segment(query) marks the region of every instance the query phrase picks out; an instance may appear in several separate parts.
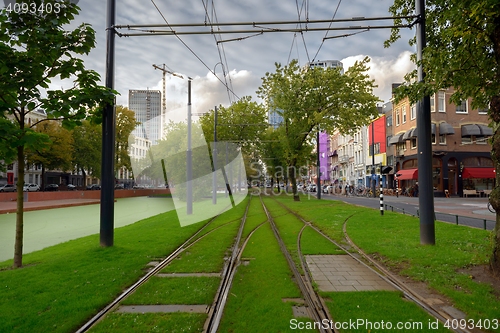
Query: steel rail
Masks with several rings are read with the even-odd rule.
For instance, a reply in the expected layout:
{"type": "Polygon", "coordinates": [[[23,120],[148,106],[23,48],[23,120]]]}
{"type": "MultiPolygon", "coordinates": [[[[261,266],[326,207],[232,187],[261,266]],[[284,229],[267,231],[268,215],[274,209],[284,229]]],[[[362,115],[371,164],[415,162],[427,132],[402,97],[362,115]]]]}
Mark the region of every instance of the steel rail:
{"type": "MultiPolygon", "coordinates": [[[[309,312],[315,322],[321,323],[325,319],[329,320],[330,315],[326,316],[327,311],[322,307],[317,295],[314,291],[312,284],[308,286],[307,282],[300,273],[280,235],[273,218],[264,203],[261,196],[259,196],[263,207],[276,239],[285,258],[293,274],[297,284],[304,297],[304,299],[308,307],[309,312]]],[[[332,327],[325,327],[320,324],[320,332],[325,333],[335,332],[332,327]]]]}
{"type": "MultiPolygon", "coordinates": [[[[393,274],[369,256],[352,242],[347,233],[346,228],[346,223],[353,215],[349,216],[344,223],[343,228],[343,232],[347,242],[352,246],[361,257],[373,266],[368,265],[357,257],[355,256],[343,246],[330,238],[320,230],[290,208],[275,200],[280,205],[294,215],[304,223],[307,224],[325,238],[345,252],[349,256],[368,268],[388,283],[403,293],[406,298],[412,301],[426,311],[428,314],[444,323],[448,320],[457,319],[444,312],[430,304],[420,295],[410,288],[408,287],[393,274]],[[376,268],[375,271],[372,266],[376,268]]],[[[471,333],[467,329],[463,330],[456,328],[458,329],[449,329],[457,333],[471,333]]]]}
{"type": "Polygon", "coordinates": [[[239,263],[239,252],[243,252],[243,248],[240,245],[241,238],[244,228],[250,205],[251,201],[251,196],[248,201],[246,209],[241,221],[235,242],[233,246],[231,256],[224,268],[220,284],[213,303],[208,313],[208,318],[204,326],[204,332],[216,333],[220,323],[227,299],[228,294],[232,284],[237,267],[239,263]]]}
{"type": "MultiPolygon", "coordinates": [[[[109,313],[118,306],[120,302],[126,298],[138,288],[146,282],[174,260],[179,255],[188,248],[198,242],[198,241],[219,228],[227,224],[218,227],[197,238],[196,237],[211,224],[214,220],[220,216],[220,214],[213,217],[202,227],[197,231],[182,244],[169,255],[137,281],[123,292],[88,321],[77,330],[76,333],[82,333],[86,332],[109,313]]],[[[228,223],[235,222],[232,221],[228,223]]]]}

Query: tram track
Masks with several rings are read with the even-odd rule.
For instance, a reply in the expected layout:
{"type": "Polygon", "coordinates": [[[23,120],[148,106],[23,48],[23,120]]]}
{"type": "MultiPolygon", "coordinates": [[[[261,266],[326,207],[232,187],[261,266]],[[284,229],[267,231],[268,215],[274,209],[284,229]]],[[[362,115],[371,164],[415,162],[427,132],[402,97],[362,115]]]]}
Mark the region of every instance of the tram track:
{"type": "MultiPolygon", "coordinates": [[[[299,253],[299,257],[300,263],[304,272],[304,275],[301,274],[291,254],[283,240],[271,214],[264,203],[261,196],[259,196],[263,207],[276,239],[294,277],[295,281],[299,288],[302,294],[310,316],[316,323],[320,323],[326,320],[330,323],[334,323],[328,310],[321,297],[315,291],[307,269],[307,265],[300,251],[300,238],[305,225],[301,230],[297,238],[299,253]]],[[[335,332],[333,329],[333,325],[321,325],[319,329],[321,333],[326,333],[335,332]]]]}
{"type": "MultiPolygon", "coordinates": [[[[450,321],[458,320],[461,318],[455,318],[433,305],[415,291],[410,288],[402,281],[383,266],[364,252],[352,241],[347,233],[346,225],[351,216],[350,216],[344,221],[343,228],[343,236],[351,248],[355,250],[355,254],[344,246],[332,239],[311,223],[306,220],[296,212],[277,200],[272,199],[291,214],[304,223],[304,226],[301,232],[308,226],[313,229],[352,258],[372,271],[395,288],[403,293],[404,297],[410,301],[414,302],[431,316],[443,323],[450,321]]],[[[472,333],[469,330],[460,328],[454,329],[450,328],[451,331],[458,333],[472,333]]],[[[300,244],[300,236],[299,234],[298,244],[300,244]]],[[[304,275],[309,275],[307,271],[304,275]]]]}
{"type": "Polygon", "coordinates": [[[120,303],[132,294],[140,287],[160,272],[177,258],[185,251],[196,244],[203,239],[219,229],[231,223],[234,223],[236,220],[229,221],[208,231],[207,230],[220,215],[220,214],[211,218],[208,222],[185,241],[169,255],[161,261],[138,280],[124,291],[77,330],[76,333],[83,333],[88,331],[97,323],[107,316],[106,315],[114,311],[118,307],[120,303]],[[205,230],[207,233],[202,234],[205,230]]]}

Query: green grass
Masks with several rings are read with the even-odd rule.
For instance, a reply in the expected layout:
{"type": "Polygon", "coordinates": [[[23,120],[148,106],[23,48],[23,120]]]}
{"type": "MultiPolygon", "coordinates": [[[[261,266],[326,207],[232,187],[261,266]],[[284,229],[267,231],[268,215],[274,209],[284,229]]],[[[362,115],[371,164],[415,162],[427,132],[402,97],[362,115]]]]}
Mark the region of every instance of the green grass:
{"type": "Polygon", "coordinates": [[[420,246],[419,218],[386,211],[382,217],[377,210],[359,207],[333,201],[318,200],[295,202],[289,198],[279,197],[277,199],[298,212],[306,219],[311,221],[334,240],[342,241],[342,224],[347,220],[347,231],[353,242],[366,252],[377,257],[388,267],[415,280],[424,282],[434,289],[451,299],[456,307],[475,320],[497,318],[500,311],[500,299],[489,285],[476,281],[464,273],[458,273],[461,269],[478,265],[486,265],[491,251],[490,232],[478,229],[436,222],[436,246],[420,246]]]}
{"type": "Polygon", "coordinates": [[[212,304],[220,282],[220,278],[216,277],[160,277],[154,276],[131,295],[121,303],[125,305],[144,305],[167,304],[185,304],[189,305],[196,304],[212,304]]]}
{"type": "Polygon", "coordinates": [[[274,221],[281,237],[296,266],[303,275],[303,273],[298,252],[298,246],[297,241],[299,232],[304,227],[304,223],[298,219],[292,214],[290,213],[283,207],[269,198],[264,198],[264,202],[274,221]]]}
{"type": "Polygon", "coordinates": [[[164,273],[170,273],[174,272],[181,273],[195,273],[199,272],[208,273],[221,272],[224,264],[224,257],[234,242],[239,226],[238,220],[225,225],[214,231],[209,235],[201,240],[185,251],[175,260],[161,271],[164,273]]]}
{"type": "MultiPolygon", "coordinates": [[[[290,321],[293,317],[292,302],[283,302],[283,298],[294,298],[301,297],[299,289],[291,280],[291,273],[271,230],[269,224],[265,224],[255,232],[243,253],[243,258],[253,258],[248,265],[240,265],[234,280],[218,332],[260,332],[264,333],[273,332],[290,332],[290,321]]],[[[300,323],[309,320],[301,318],[300,323]]]]}
{"type": "Polygon", "coordinates": [[[468,314],[470,318],[476,319],[497,318],[500,311],[500,300],[489,285],[477,282],[467,275],[457,271],[471,266],[480,265],[486,265],[491,251],[490,244],[490,232],[483,230],[437,222],[436,227],[436,246],[424,246],[419,244],[419,220],[413,217],[396,214],[388,214],[387,220],[364,209],[347,221],[347,231],[355,243],[369,253],[381,256],[387,266],[391,267],[416,280],[425,282],[432,288],[447,296],[453,300],[456,307],[468,314]]]}
{"type": "Polygon", "coordinates": [[[115,246],[105,248],[99,247],[99,236],[95,235],[82,238],[47,248],[24,256],[24,268],[14,270],[10,269],[12,261],[1,262],[0,281],[2,300],[0,304],[0,332],[67,332],[74,331],[85,321],[143,275],[148,262],[159,257],[164,257],[170,253],[202,225],[199,224],[181,228],[176,218],[175,212],[171,211],[115,230],[115,246]]]}
{"type": "Polygon", "coordinates": [[[315,230],[310,227],[306,227],[303,232],[301,239],[301,248],[302,254],[307,255],[326,255],[345,254],[345,252],[339,248],[330,241],[324,237],[315,230]]]}
{"type": "Polygon", "coordinates": [[[334,321],[339,324],[356,322],[355,326],[347,325],[341,331],[342,333],[375,332],[450,332],[441,325],[435,330],[428,326],[432,323],[435,325],[435,319],[431,318],[425,311],[412,302],[403,299],[400,292],[382,291],[366,291],[364,292],[348,292],[322,293],[323,296],[329,299],[326,303],[330,310],[334,315],[334,321]],[[380,325],[383,321],[385,324],[385,329],[373,327],[375,325],[380,325]],[[401,323],[403,329],[397,329],[399,323],[401,323]],[[390,326],[393,329],[386,329],[390,326]],[[404,325],[408,325],[406,330],[404,325]]]}
{"type": "Polygon", "coordinates": [[[251,200],[249,209],[243,232],[242,231],[241,242],[243,242],[256,227],[260,224],[267,221],[267,216],[264,211],[259,199],[255,197],[253,198],[251,200]]]}
{"type": "Polygon", "coordinates": [[[129,314],[113,313],[107,316],[105,321],[100,322],[90,331],[93,333],[142,333],[146,332],[157,333],[198,333],[203,331],[199,328],[203,326],[207,318],[206,314],[169,313],[167,314],[152,314],[148,313],[142,314],[129,314]]]}

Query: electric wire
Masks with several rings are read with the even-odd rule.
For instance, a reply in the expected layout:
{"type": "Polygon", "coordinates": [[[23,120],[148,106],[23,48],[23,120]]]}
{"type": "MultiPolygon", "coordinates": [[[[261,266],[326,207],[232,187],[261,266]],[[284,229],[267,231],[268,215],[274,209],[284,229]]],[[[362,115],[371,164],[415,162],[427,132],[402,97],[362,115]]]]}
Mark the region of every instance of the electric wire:
{"type": "MultiPolygon", "coordinates": [[[[304,8],[305,6],[306,10],[306,21],[308,21],[308,15],[307,0],[303,0],[302,5],[299,11],[299,7],[298,0],[296,0],[296,5],[298,17],[299,22],[300,20],[302,15],[302,11],[304,8]]],[[[308,50],[303,31],[300,32],[301,35],[304,47],[308,62],[310,62],[310,59],[308,50]]],[[[302,24],[300,24],[300,28],[302,28],[302,24]]],[[[306,25],[306,30],[307,28],[307,23],[306,25]]]]}
{"type": "MultiPolygon", "coordinates": [[[[315,61],[321,49],[328,34],[328,29],[325,33],[325,36],[322,41],[319,47],[317,52],[316,53],[313,58],[313,61],[315,61]]],[[[332,21],[335,19],[337,13],[339,8],[342,1],[343,0],[339,0],[339,1],[336,8],[334,13],[332,17],[332,21]]],[[[333,22],[331,22],[330,21],[329,28],[330,28],[333,22]]]]}
{"type": "Polygon", "coordinates": [[[224,82],[217,76],[214,72],[200,57],[193,49],[188,46],[186,42],[183,41],[174,31],[170,26],[168,22],[168,21],[155,2],[155,0],[151,0],[152,3],[164,21],[177,38],[205,67],[206,68],[228,89],[229,89],[232,94],[238,99],[240,99],[240,97],[224,82]]]}
{"type": "MultiPolygon", "coordinates": [[[[224,80],[230,104],[232,104],[232,100],[230,91],[232,91],[232,81],[229,73],[226,73],[226,68],[228,67],[226,54],[223,45],[222,48],[222,53],[219,44],[219,40],[217,39],[217,35],[214,31],[214,39],[216,43],[218,53],[220,62],[222,64],[222,68],[224,80]],[[227,80],[229,77],[229,85],[227,80]]],[[[212,9],[211,13],[213,18],[211,20],[209,12],[207,6],[203,0],[202,1],[209,24],[212,26],[215,18],[215,23],[217,27],[218,31],[220,31],[220,26],[218,26],[218,20],[216,11],[214,1],[212,0],[212,9]]],[[[220,39],[222,39],[221,35],[218,34],[220,39]]]]}

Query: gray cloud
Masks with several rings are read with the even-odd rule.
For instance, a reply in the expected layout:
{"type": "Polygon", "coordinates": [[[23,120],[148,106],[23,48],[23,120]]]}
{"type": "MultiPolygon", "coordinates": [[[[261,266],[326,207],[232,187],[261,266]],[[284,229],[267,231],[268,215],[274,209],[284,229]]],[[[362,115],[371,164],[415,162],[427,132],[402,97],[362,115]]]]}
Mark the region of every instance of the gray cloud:
{"type": "MultiPolygon", "coordinates": [[[[380,88],[376,92],[384,101],[390,97],[390,87],[393,82],[400,82],[404,73],[394,71],[390,64],[400,64],[398,68],[410,68],[410,64],[400,65],[405,52],[412,51],[406,41],[415,33],[411,31],[404,32],[404,37],[391,48],[385,49],[382,42],[389,37],[390,30],[373,30],[350,37],[326,40],[322,43],[325,32],[306,32],[302,35],[290,33],[271,33],[238,41],[219,44],[219,50],[212,35],[180,36],[196,56],[174,36],[130,37],[116,38],[115,88],[122,94],[118,99],[118,103],[127,105],[128,89],[161,89],[161,72],[153,69],[152,64],[166,64],[174,71],[194,78],[193,91],[199,96],[193,99],[193,107],[200,110],[209,109],[216,105],[229,103],[225,87],[219,82],[210,80],[206,73],[215,68],[221,72],[219,51],[224,49],[227,62],[226,71],[233,73],[232,81],[234,90],[237,96],[254,95],[265,72],[274,72],[276,62],[286,64],[289,59],[298,59],[301,65],[312,59],[320,49],[316,60],[345,59],[360,55],[368,55],[372,58],[373,74],[380,88]]],[[[230,0],[214,1],[218,22],[237,22],[298,20],[296,1],[279,1],[257,0],[249,2],[230,0]]],[[[78,2],[82,12],[76,21],[91,23],[97,33],[97,46],[85,59],[87,66],[100,73],[104,83],[106,47],[106,2],[98,0],[86,0],[78,2]]],[[[204,2],[197,0],[180,0],[155,1],[169,23],[202,23],[206,21],[204,2]]],[[[116,23],[121,25],[130,24],[165,23],[151,1],[123,0],[118,2],[116,23]]],[[[340,4],[336,18],[347,18],[355,16],[376,17],[389,16],[388,9],[393,2],[389,0],[372,1],[352,0],[340,4]]],[[[337,6],[338,1],[319,0],[309,3],[308,20],[331,19],[337,6]]],[[[180,80],[176,89],[167,92],[167,102],[173,105],[182,105],[182,100],[188,100],[180,86],[188,84],[180,80]]],[[[331,27],[367,24],[375,26],[376,22],[347,23],[334,23],[331,27]]],[[[328,36],[345,34],[350,31],[329,31],[328,36]]],[[[226,34],[221,39],[228,39],[245,36],[226,34]]],[[[212,20],[213,12],[211,4],[208,9],[212,20]]],[[[307,17],[303,9],[301,19],[307,17]]],[[[233,29],[229,27],[220,27],[224,30],[233,29]]],[[[382,24],[391,24],[388,20],[382,24]]]]}

